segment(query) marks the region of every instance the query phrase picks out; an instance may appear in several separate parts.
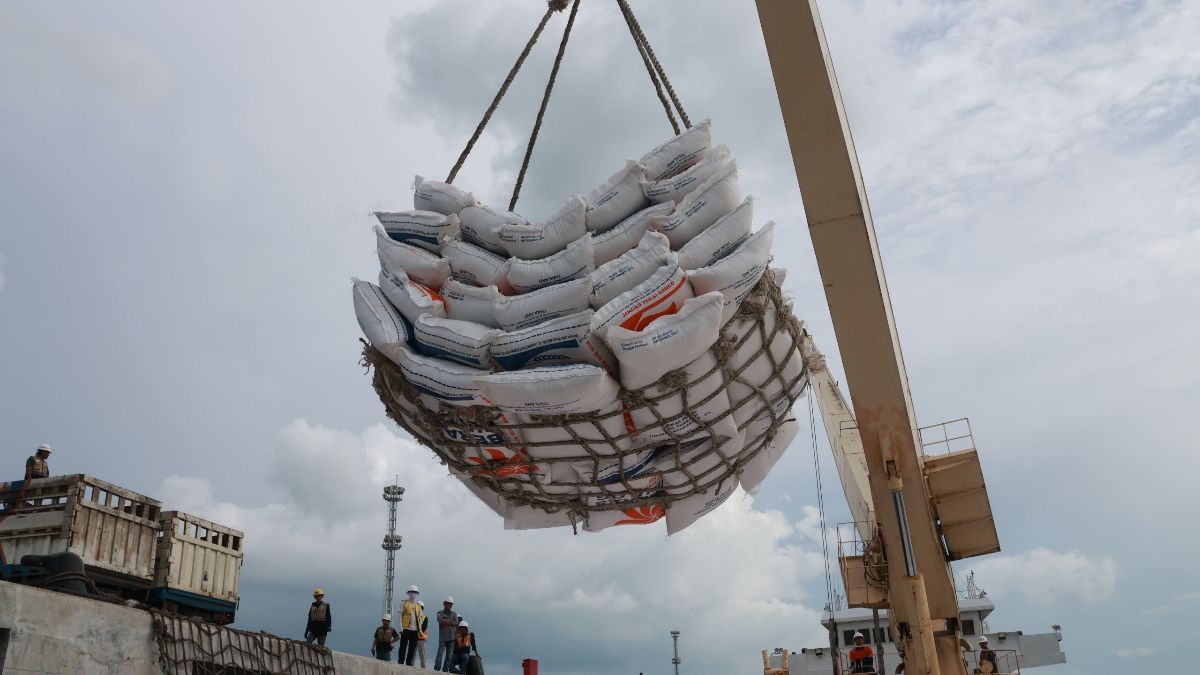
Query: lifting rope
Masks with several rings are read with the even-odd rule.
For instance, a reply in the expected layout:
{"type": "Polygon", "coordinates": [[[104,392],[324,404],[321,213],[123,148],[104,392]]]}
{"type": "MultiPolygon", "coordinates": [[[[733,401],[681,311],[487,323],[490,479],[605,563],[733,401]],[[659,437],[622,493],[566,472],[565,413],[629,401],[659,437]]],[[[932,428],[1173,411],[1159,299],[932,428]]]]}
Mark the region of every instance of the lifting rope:
{"type": "MultiPolygon", "coordinates": [[[[446,179],[446,183],[453,183],[463,165],[545,28],[552,14],[563,11],[570,3],[571,9],[556,56],[528,142],[522,163],[508,207],[510,211],[515,208],[541,126],[575,20],[581,0],[548,0],[546,11],[491,102],[446,179]]],[[[661,64],[649,43],[627,0],[616,0],[675,134],[679,134],[681,129],[672,109],[672,104],[686,128],[692,126],[661,64]]]]}
{"type": "Polygon", "coordinates": [[[835,608],[833,595],[834,587],[831,570],[822,482],[815,422],[814,399],[813,387],[810,382],[808,393],[808,408],[810,428],[810,433],[813,451],[813,462],[816,479],[816,484],[824,561],[824,567],[827,597],[827,606],[832,614],[835,608]]]}

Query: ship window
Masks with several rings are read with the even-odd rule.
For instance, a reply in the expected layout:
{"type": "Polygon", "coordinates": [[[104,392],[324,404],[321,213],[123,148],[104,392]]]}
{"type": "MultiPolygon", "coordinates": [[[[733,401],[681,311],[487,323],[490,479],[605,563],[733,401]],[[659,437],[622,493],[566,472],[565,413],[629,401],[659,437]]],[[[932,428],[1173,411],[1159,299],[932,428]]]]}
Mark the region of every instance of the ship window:
{"type": "Polygon", "coordinates": [[[972,636],[976,635],[975,628],[975,624],[974,620],[969,619],[965,619],[961,621],[962,627],[962,632],[964,636],[972,636]]]}

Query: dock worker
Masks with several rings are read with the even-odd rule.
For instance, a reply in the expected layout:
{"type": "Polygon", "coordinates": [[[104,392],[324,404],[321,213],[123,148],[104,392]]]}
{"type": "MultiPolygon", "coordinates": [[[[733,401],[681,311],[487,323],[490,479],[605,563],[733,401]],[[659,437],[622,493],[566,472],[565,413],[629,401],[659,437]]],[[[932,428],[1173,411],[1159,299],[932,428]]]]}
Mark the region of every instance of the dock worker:
{"type": "Polygon", "coordinates": [[[50,473],[47,461],[51,453],[50,445],[42,444],[35,449],[35,454],[29,457],[26,462],[25,475],[25,480],[44,478],[50,477],[50,473]]]}
{"type": "Polygon", "coordinates": [[[314,600],[309,609],[305,633],[305,639],[310,644],[316,643],[324,648],[327,635],[332,629],[332,617],[330,605],[324,601],[324,591],[317,587],[313,592],[314,600]]]}
{"type": "Polygon", "coordinates": [[[375,630],[371,645],[370,650],[377,660],[390,661],[390,656],[394,643],[399,640],[399,634],[391,625],[391,614],[383,614],[381,621],[381,625],[375,630]]]}
{"type": "Polygon", "coordinates": [[[454,645],[455,651],[453,664],[450,673],[463,674],[467,673],[471,650],[475,650],[475,655],[479,656],[475,635],[470,631],[468,622],[464,620],[457,625],[454,645]]]}
{"type": "Polygon", "coordinates": [[[417,645],[418,631],[423,613],[422,607],[418,603],[420,591],[416,585],[408,587],[407,598],[401,602],[400,617],[401,638],[399,644],[397,663],[413,666],[417,645]]]}
{"type": "Polygon", "coordinates": [[[977,658],[977,665],[976,672],[985,674],[995,673],[999,672],[997,655],[989,646],[988,638],[985,636],[979,640],[979,652],[977,658]]]}
{"type": "Polygon", "coordinates": [[[423,669],[427,668],[427,647],[429,619],[425,612],[423,601],[418,601],[421,611],[420,624],[419,622],[417,641],[417,654],[420,666],[423,669]]]}
{"type": "Polygon", "coordinates": [[[454,601],[453,597],[447,596],[443,602],[443,610],[439,610],[435,617],[439,628],[438,637],[439,642],[434,662],[434,671],[450,672],[454,648],[455,630],[459,622],[459,616],[453,611],[454,601]]]}
{"type": "Polygon", "coordinates": [[[849,651],[850,668],[849,673],[868,673],[873,674],[876,672],[874,666],[874,656],[872,647],[865,644],[865,638],[862,633],[856,632],[853,637],[854,647],[849,651]]]}

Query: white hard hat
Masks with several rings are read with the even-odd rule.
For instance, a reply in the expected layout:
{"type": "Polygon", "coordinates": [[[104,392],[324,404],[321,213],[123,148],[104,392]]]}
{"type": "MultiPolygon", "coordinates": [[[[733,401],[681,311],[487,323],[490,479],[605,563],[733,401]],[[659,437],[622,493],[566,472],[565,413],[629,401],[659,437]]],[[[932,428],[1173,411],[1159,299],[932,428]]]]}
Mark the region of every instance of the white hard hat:
{"type": "Polygon", "coordinates": [[[454,604],[454,600],[452,596],[446,596],[443,602],[446,603],[454,604]]]}
{"type": "Polygon", "coordinates": [[[857,632],[853,635],[852,639],[865,639],[865,637],[861,632],[857,632]]]}
{"type": "Polygon", "coordinates": [[[35,449],[38,451],[44,451],[48,453],[52,452],[51,447],[47,444],[41,444],[35,449]]]}
{"type": "Polygon", "coordinates": [[[390,621],[393,619],[392,618],[391,614],[385,614],[381,617],[383,621],[390,621]]]}
{"type": "Polygon", "coordinates": [[[979,639],[979,644],[986,644],[989,642],[987,637],[985,636],[984,636],[979,639]]]}
{"type": "Polygon", "coordinates": [[[462,621],[457,625],[460,627],[466,628],[468,627],[468,623],[466,621],[462,621]]]}
{"type": "Polygon", "coordinates": [[[420,592],[418,587],[414,585],[408,588],[408,592],[416,593],[420,592]]]}

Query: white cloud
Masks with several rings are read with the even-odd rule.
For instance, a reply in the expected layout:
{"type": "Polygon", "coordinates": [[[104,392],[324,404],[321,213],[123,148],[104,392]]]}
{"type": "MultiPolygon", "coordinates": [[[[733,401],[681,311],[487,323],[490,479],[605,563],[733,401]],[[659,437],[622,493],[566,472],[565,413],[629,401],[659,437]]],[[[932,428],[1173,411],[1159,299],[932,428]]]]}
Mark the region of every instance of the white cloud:
{"type": "Polygon", "coordinates": [[[1080,600],[1090,603],[1106,598],[1115,590],[1117,578],[1117,565],[1111,557],[1094,559],[1077,552],[1060,553],[1040,547],[1020,554],[990,557],[972,566],[984,586],[995,595],[1021,595],[1032,601],[1041,603],[1061,601],[1080,600]]]}
{"type": "MultiPolygon", "coordinates": [[[[772,645],[820,642],[819,609],[824,599],[806,597],[804,586],[824,573],[819,548],[813,544],[813,513],[796,523],[778,511],[756,511],[752,497],[740,495],[684,532],[666,541],[660,528],[624,528],[576,536],[567,528],[526,532],[504,531],[502,521],[445,472],[430,452],[376,424],[358,434],[296,421],[283,429],[266,486],[278,489],[279,497],[253,508],[218,500],[208,480],[171,476],[161,490],[170,504],[246,531],[243,593],[257,584],[286,589],[287,598],[303,598],[310,586],[322,585],[341,614],[372,618],[376,605],[345,607],[345,597],[377,598],[384,558],[378,544],[386,522],[381,487],[396,472],[407,491],[398,513],[404,546],[398,554],[398,587],[416,583],[424,590],[426,602],[451,593],[476,626],[518,652],[544,643],[585,644],[600,650],[602,641],[627,645],[623,655],[608,655],[634,672],[647,666],[638,660],[673,627],[684,632],[692,672],[730,673],[749,655],[772,645]],[[494,621],[523,621],[523,631],[494,621]],[[723,635],[719,642],[699,637],[723,635]]],[[[552,651],[543,658],[544,667],[566,668],[572,661],[552,651]]]]}

